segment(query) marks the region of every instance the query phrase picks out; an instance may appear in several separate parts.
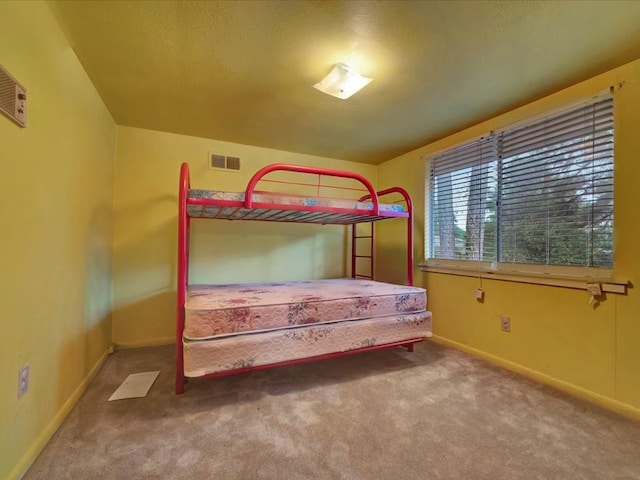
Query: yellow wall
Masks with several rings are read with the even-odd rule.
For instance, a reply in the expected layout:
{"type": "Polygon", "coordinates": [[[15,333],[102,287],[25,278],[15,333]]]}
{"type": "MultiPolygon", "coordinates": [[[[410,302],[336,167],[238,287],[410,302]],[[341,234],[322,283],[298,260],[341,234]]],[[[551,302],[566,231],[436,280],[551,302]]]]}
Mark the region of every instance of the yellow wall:
{"type": "MultiPolygon", "coordinates": [[[[356,171],[375,183],[376,167],[349,162],[193,137],[118,126],[115,195],[114,254],[113,269],[114,287],[113,339],[116,344],[124,346],[144,345],[174,342],[175,317],[177,228],[177,194],[180,164],[185,161],[190,164],[192,187],[236,191],[243,191],[251,175],[262,166],[272,163],[290,163],[356,171]],[[208,169],[208,153],[241,157],[241,172],[212,171],[208,169]]],[[[346,227],[257,222],[194,220],[192,224],[190,283],[219,283],[327,278],[346,275],[346,227]]]]}
{"type": "Polygon", "coordinates": [[[36,456],[79,396],[95,368],[102,360],[111,340],[111,254],[113,163],[115,152],[115,124],[58,27],[46,3],[2,1],[0,5],[0,62],[28,89],[27,129],[20,128],[0,114],[0,303],[2,315],[0,360],[0,478],[18,477],[36,456]],[[21,399],[17,398],[18,370],[27,363],[31,370],[29,390],[21,399]]]}
{"type": "MultiPolygon", "coordinates": [[[[384,178],[383,187],[400,184],[412,193],[416,206],[416,259],[421,258],[424,221],[424,164],[422,156],[593,93],[613,84],[623,84],[616,94],[616,277],[636,281],[640,268],[640,251],[635,244],[640,232],[637,214],[640,156],[640,60],[388,162],[379,167],[127,127],[116,127],[44,2],[0,1],[0,28],[0,62],[28,88],[28,128],[22,129],[0,116],[0,199],[2,234],[0,238],[0,297],[3,315],[3,344],[0,350],[0,382],[5,387],[0,398],[0,478],[20,476],[73,405],[102,361],[112,340],[124,346],[172,342],[175,316],[176,197],[180,162],[191,163],[193,187],[241,190],[252,172],[269,163],[280,162],[322,166],[359,172],[373,181],[384,178]],[[209,152],[242,157],[243,169],[241,173],[208,171],[206,164],[209,152]],[[19,400],[16,393],[18,369],[28,363],[32,374],[28,393],[19,400]]],[[[590,308],[584,291],[485,280],[486,301],[481,305],[473,297],[477,280],[446,275],[416,273],[417,283],[428,287],[435,333],[441,340],[469,350],[537,378],[622,410],[640,411],[640,294],[632,288],[627,296],[609,295],[597,310],[590,308]],[[499,330],[499,316],[511,316],[513,332],[506,334],[499,330]]],[[[194,221],[191,281],[216,283],[333,277],[347,274],[348,239],[343,227],[194,221]]],[[[378,226],[379,279],[400,282],[404,281],[404,228],[401,221],[378,226]]]]}
{"type": "MultiPolygon", "coordinates": [[[[640,417],[640,293],[637,288],[630,288],[627,296],[609,294],[597,309],[590,308],[586,291],[499,281],[484,280],[482,285],[486,293],[485,303],[479,303],[473,298],[478,279],[449,275],[417,272],[416,280],[428,289],[428,304],[434,315],[434,334],[441,340],[485,357],[520,372],[618,410],[640,417]],[[500,331],[500,319],[502,315],[511,317],[511,334],[500,331]]],[[[419,258],[423,258],[424,202],[425,163],[422,157],[510,124],[581,99],[613,85],[617,86],[615,96],[615,257],[614,272],[616,279],[627,279],[637,286],[640,273],[640,251],[637,240],[640,236],[638,216],[640,173],[640,59],[550,96],[380,165],[378,173],[382,188],[395,183],[406,186],[418,203],[416,230],[419,258]]],[[[397,277],[397,268],[390,264],[379,263],[379,277],[397,277]]],[[[386,236],[379,236],[378,250],[383,253],[397,248],[386,236]]]]}

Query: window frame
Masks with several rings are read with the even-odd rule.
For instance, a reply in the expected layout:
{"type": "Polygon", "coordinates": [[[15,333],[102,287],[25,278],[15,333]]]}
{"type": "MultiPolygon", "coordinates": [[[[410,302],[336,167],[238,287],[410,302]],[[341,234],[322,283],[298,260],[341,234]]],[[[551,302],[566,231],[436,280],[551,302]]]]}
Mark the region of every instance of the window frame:
{"type": "MultiPolygon", "coordinates": [[[[614,280],[614,264],[610,268],[579,266],[551,265],[529,263],[517,263],[497,262],[498,252],[496,252],[496,261],[457,259],[446,259],[429,257],[433,235],[432,195],[430,177],[432,159],[442,154],[475,142],[480,142],[489,138],[496,138],[496,143],[503,132],[511,132],[520,128],[583,106],[591,105],[611,97],[614,104],[612,114],[615,118],[615,100],[612,87],[585,100],[539,115],[530,117],[518,122],[504,126],[497,132],[492,131],[423,157],[425,161],[425,203],[424,262],[419,265],[422,271],[451,274],[481,278],[486,278],[573,288],[586,288],[589,283],[600,283],[604,292],[625,293],[627,281],[614,280]]],[[[496,248],[500,248],[500,234],[496,231],[496,248]]],[[[613,232],[615,236],[615,223],[613,232]]]]}

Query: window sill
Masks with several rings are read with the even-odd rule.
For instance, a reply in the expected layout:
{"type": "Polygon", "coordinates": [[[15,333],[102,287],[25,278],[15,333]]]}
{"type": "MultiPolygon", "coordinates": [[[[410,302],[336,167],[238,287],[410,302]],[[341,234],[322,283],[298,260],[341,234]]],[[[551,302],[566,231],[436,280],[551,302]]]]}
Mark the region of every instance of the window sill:
{"type": "Polygon", "coordinates": [[[597,269],[562,267],[544,267],[504,264],[494,268],[490,262],[474,262],[429,260],[419,265],[421,271],[426,272],[446,274],[523,283],[587,290],[589,284],[598,283],[603,293],[627,294],[628,281],[613,280],[609,275],[609,269],[602,272],[597,269]]]}

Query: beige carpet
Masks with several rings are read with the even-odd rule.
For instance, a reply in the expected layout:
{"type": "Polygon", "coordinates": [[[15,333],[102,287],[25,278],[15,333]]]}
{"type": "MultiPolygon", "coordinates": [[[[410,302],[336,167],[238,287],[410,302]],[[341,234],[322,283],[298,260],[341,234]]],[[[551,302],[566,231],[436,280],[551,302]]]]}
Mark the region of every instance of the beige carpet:
{"type": "Polygon", "coordinates": [[[640,424],[525,379],[453,349],[426,342],[409,353],[400,348],[211,380],[190,381],[184,396],[173,395],[173,346],[118,351],[106,361],[103,369],[24,478],[28,479],[341,479],[640,479],[640,424]],[[146,398],[106,402],[128,374],[161,369],[160,375],[146,398]]]}

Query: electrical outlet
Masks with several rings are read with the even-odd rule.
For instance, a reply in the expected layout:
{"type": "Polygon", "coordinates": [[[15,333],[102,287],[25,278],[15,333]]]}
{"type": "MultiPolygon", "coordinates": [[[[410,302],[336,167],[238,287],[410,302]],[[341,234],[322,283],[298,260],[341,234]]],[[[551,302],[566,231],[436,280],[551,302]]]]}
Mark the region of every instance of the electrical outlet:
{"type": "Polygon", "coordinates": [[[510,318],[505,316],[504,316],[502,317],[501,318],[501,330],[505,332],[510,332],[510,318]]]}
{"type": "Polygon", "coordinates": [[[28,389],[29,379],[29,365],[25,365],[20,369],[19,374],[18,394],[18,398],[22,397],[26,393],[28,389]]]}

